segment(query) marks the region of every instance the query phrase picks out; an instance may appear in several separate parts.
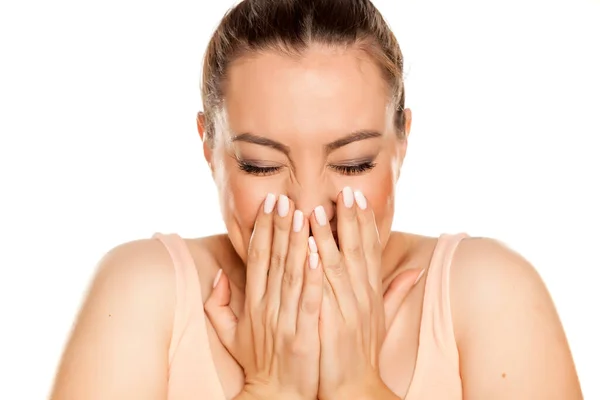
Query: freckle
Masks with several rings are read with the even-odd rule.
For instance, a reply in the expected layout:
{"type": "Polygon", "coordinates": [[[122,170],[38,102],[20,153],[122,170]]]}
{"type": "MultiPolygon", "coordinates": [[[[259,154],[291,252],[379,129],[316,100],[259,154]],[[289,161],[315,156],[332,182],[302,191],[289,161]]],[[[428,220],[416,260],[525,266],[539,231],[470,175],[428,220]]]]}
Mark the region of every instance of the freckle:
{"type": "Polygon", "coordinates": [[[107,315],[110,317],[111,317],[111,314],[107,315]]]}
{"type": "Polygon", "coordinates": [[[502,378],[505,378],[506,377],[506,373],[502,373],[502,378]]]}

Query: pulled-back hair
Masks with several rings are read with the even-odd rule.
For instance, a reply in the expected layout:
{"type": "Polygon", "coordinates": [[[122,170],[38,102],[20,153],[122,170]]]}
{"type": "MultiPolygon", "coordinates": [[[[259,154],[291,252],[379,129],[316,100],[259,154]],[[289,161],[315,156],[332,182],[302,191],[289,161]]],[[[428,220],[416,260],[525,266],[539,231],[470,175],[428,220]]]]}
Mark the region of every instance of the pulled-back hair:
{"type": "Polygon", "coordinates": [[[223,103],[228,66],[238,58],[259,51],[272,50],[293,56],[299,56],[312,44],[318,44],[347,47],[356,46],[365,51],[377,62],[390,89],[390,99],[396,110],[395,123],[399,137],[404,138],[404,104],[405,98],[403,78],[403,57],[396,39],[382,16],[370,0],[244,0],[228,11],[217,28],[210,41],[204,59],[202,82],[202,96],[205,118],[205,137],[211,144],[215,134],[215,119],[223,103]]]}

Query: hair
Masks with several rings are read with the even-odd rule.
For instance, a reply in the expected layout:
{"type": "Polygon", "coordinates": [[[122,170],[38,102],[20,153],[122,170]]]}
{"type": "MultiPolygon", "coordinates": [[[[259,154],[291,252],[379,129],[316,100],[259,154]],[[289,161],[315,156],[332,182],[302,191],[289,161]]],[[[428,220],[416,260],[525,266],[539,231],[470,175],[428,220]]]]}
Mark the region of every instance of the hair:
{"type": "Polygon", "coordinates": [[[403,57],[396,38],[380,13],[370,0],[244,0],[228,11],[221,21],[210,41],[204,59],[202,82],[202,97],[205,119],[205,138],[212,144],[214,139],[217,116],[223,105],[225,86],[227,79],[227,70],[231,63],[240,58],[261,51],[277,51],[290,56],[299,56],[312,44],[347,47],[356,46],[368,53],[379,66],[383,77],[389,86],[392,104],[395,108],[395,126],[399,137],[404,139],[404,107],[405,95],[403,77],[403,57]]]}

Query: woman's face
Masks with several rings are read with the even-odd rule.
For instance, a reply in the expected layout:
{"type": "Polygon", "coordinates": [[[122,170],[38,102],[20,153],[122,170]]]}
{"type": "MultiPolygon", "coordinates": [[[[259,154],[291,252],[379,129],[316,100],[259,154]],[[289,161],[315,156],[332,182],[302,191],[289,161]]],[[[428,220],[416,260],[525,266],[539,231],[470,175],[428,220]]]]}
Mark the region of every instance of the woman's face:
{"type": "MultiPolygon", "coordinates": [[[[212,149],[205,143],[205,153],[219,191],[221,208],[231,241],[238,254],[245,262],[249,242],[258,210],[268,193],[287,195],[307,217],[319,204],[324,207],[334,232],[336,228],[335,203],[339,192],[346,186],[362,191],[374,211],[382,244],[386,244],[390,234],[394,210],[394,190],[406,149],[406,141],[398,139],[393,123],[394,111],[389,102],[389,91],[378,67],[366,53],[357,49],[339,49],[313,47],[301,57],[295,58],[273,52],[260,53],[240,59],[229,67],[224,111],[216,124],[215,140],[212,149]]],[[[406,135],[410,128],[410,111],[406,111],[406,135]]],[[[202,120],[198,126],[203,136],[202,120]]]]}

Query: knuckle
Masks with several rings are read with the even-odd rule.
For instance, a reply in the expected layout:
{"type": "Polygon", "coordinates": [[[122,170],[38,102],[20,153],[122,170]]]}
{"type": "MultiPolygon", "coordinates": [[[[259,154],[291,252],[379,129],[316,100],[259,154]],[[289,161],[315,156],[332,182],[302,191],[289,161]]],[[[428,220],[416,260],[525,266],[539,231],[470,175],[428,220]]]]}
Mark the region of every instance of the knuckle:
{"type": "Polygon", "coordinates": [[[285,263],[286,256],[283,253],[279,251],[273,251],[271,255],[271,266],[279,268],[280,267],[285,263]]]}
{"type": "Polygon", "coordinates": [[[329,276],[339,277],[343,275],[346,271],[346,266],[342,261],[342,257],[339,255],[335,257],[327,257],[322,260],[323,264],[323,267],[329,276]]]}
{"type": "Polygon", "coordinates": [[[377,237],[365,244],[365,250],[372,254],[376,254],[380,252],[381,250],[381,244],[379,238],[377,237]]]}
{"type": "Polygon", "coordinates": [[[311,296],[304,296],[304,297],[300,305],[300,311],[304,313],[309,315],[313,315],[318,314],[318,313],[320,309],[321,303],[319,299],[311,296]]]}
{"type": "Polygon", "coordinates": [[[339,260],[333,260],[330,262],[326,262],[325,264],[325,268],[329,273],[331,276],[338,277],[342,276],[345,273],[346,269],[344,263],[339,260]]]}
{"type": "Polygon", "coordinates": [[[293,270],[288,269],[286,270],[285,270],[282,278],[283,284],[284,284],[289,287],[294,287],[302,283],[302,276],[295,271],[293,270]]]}
{"type": "Polygon", "coordinates": [[[253,245],[249,247],[248,254],[248,262],[255,262],[267,259],[269,251],[269,249],[264,247],[253,245]]]}
{"type": "Polygon", "coordinates": [[[353,243],[347,247],[343,248],[343,253],[346,258],[352,260],[358,260],[363,258],[363,249],[361,245],[357,243],[353,243]]]}

